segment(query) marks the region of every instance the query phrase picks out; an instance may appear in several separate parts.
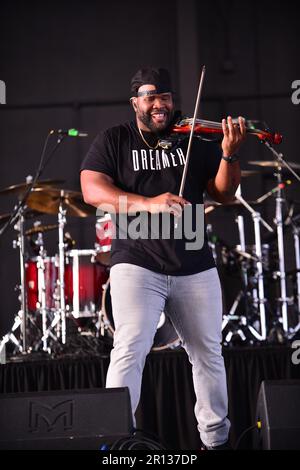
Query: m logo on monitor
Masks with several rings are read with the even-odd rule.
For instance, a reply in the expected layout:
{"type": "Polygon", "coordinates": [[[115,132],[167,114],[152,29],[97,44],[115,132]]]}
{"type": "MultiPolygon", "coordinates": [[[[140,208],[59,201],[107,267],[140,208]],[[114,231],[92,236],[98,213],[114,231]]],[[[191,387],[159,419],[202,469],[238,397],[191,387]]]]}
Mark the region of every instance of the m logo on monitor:
{"type": "Polygon", "coordinates": [[[6,86],[4,81],[0,80],[0,104],[6,104],[6,86]]]}
{"type": "Polygon", "coordinates": [[[71,429],[73,425],[74,417],[74,400],[66,400],[57,403],[53,405],[43,405],[38,402],[30,402],[29,407],[29,428],[31,432],[38,432],[42,430],[44,431],[46,426],[46,431],[49,432],[55,431],[59,426],[59,429],[65,431],[71,429]]]}

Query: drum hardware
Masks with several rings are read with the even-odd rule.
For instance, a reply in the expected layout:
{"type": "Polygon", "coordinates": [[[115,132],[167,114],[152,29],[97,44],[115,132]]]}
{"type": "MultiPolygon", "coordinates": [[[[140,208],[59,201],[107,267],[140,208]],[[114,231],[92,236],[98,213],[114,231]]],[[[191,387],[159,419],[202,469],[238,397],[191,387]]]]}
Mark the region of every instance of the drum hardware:
{"type": "MultiPolygon", "coordinates": [[[[248,329],[256,340],[266,340],[266,318],[265,305],[266,301],[264,291],[264,287],[261,238],[260,233],[260,222],[270,231],[273,232],[272,227],[261,217],[260,213],[255,211],[252,206],[241,196],[241,187],[239,186],[236,192],[236,199],[230,203],[223,206],[236,209],[237,213],[235,221],[237,223],[239,239],[240,244],[236,247],[229,250],[233,255],[235,260],[239,256],[237,264],[239,267],[243,286],[234,300],[228,314],[223,315],[222,331],[227,343],[234,334],[238,335],[243,342],[249,337],[248,329]],[[245,239],[244,218],[241,211],[242,207],[246,209],[251,213],[254,226],[255,240],[255,248],[254,253],[248,253],[245,239]],[[260,334],[251,324],[251,317],[257,309],[259,313],[260,334]],[[246,310],[244,315],[236,315],[236,310],[243,299],[245,302],[244,309],[246,310]],[[249,270],[249,259],[256,266],[252,275],[249,270]],[[251,306],[248,305],[251,298],[251,306]]],[[[259,204],[255,200],[254,205],[259,204]]]]}
{"type": "Polygon", "coordinates": [[[239,335],[242,341],[246,341],[249,336],[249,331],[252,338],[261,341],[266,340],[266,311],[265,306],[266,302],[264,290],[263,253],[260,232],[260,223],[262,223],[273,233],[273,229],[261,217],[260,213],[255,211],[248,202],[244,200],[239,189],[236,194],[238,201],[251,213],[254,226],[255,240],[254,253],[247,253],[247,245],[245,244],[244,221],[242,216],[236,218],[236,222],[238,226],[240,245],[231,250],[235,256],[237,255],[241,258],[239,262],[243,288],[238,293],[229,311],[229,314],[223,316],[222,332],[228,340],[230,335],[226,334],[226,330],[232,333],[239,335]],[[236,318],[235,314],[239,304],[243,300],[245,300],[245,314],[236,318]],[[259,326],[260,332],[254,327],[252,318],[257,310],[259,313],[259,326]],[[251,275],[248,265],[250,259],[254,266],[254,271],[251,275]]]}
{"type": "Polygon", "coordinates": [[[96,259],[96,251],[92,249],[86,249],[84,250],[71,250],[66,252],[65,281],[66,287],[65,292],[68,311],[68,316],[74,320],[80,332],[86,332],[86,327],[91,328],[91,323],[96,327],[97,335],[100,327],[99,319],[101,304],[103,287],[107,281],[109,276],[107,267],[99,263],[96,259]]]}
{"type": "MultiPolygon", "coordinates": [[[[219,203],[215,201],[207,200],[206,200],[204,205],[205,207],[205,213],[210,212],[214,209],[220,208],[227,209],[231,209],[240,212],[244,211],[245,207],[245,205],[238,200],[237,196],[235,197],[237,198],[232,201],[225,203],[219,203]]],[[[256,200],[252,201],[248,201],[248,203],[252,206],[257,206],[261,204],[256,200]]]]}
{"type": "Polygon", "coordinates": [[[256,294],[256,289],[253,290],[254,296],[254,303],[258,303],[260,322],[260,335],[250,324],[250,331],[259,339],[263,341],[266,340],[267,335],[266,324],[266,311],[265,307],[266,301],[264,290],[264,276],[262,258],[262,244],[260,230],[260,224],[263,224],[270,232],[274,232],[271,226],[262,218],[260,213],[254,210],[243,198],[240,194],[236,194],[236,198],[240,201],[251,214],[253,222],[254,227],[255,241],[255,254],[257,258],[256,263],[257,297],[256,294]]]}
{"type": "MultiPolygon", "coordinates": [[[[33,189],[28,198],[27,203],[31,209],[38,210],[44,213],[53,214],[57,214],[58,220],[58,250],[59,268],[58,272],[59,302],[59,315],[56,315],[50,327],[56,326],[57,337],[61,339],[62,344],[66,344],[66,318],[65,283],[65,267],[66,255],[65,257],[66,247],[65,245],[68,241],[64,230],[66,223],[66,215],[81,217],[86,217],[95,213],[95,209],[91,206],[85,204],[82,198],[82,194],[79,192],[61,189],[37,187],[33,189]]],[[[70,238],[72,246],[74,241],[70,238]]]]}
{"type": "Polygon", "coordinates": [[[299,235],[300,229],[292,222],[293,229],[294,247],[295,252],[296,272],[296,282],[297,290],[296,288],[297,296],[298,318],[298,330],[300,327],[300,239],[299,235]]]}
{"type": "Polygon", "coordinates": [[[217,250],[216,252],[217,237],[214,236],[211,223],[206,225],[206,230],[208,241],[208,245],[210,246],[213,256],[215,262],[217,265],[217,250]]]}
{"type": "Polygon", "coordinates": [[[26,230],[25,234],[28,238],[29,237],[35,234],[41,234],[46,232],[47,231],[54,230],[58,228],[58,224],[55,224],[42,226],[40,221],[36,221],[38,222],[35,222],[33,227],[27,230],[26,230]]]}
{"type": "Polygon", "coordinates": [[[46,256],[46,251],[45,253],[42,233],[38,233],[37,243],[39,246],[39,253],[37,262],[38,278],[38,288],[39,290],[38,303],[37,307],[41,314],[42,322],[42,337],[43,351],[48,351],[47,339],[46,335],[47,327],[47,320],[46,297],[46,293],[45,270],[45,265],[44,260],[46,256]]]}
{"type": "MultiPolygon", "coordinates": [[[[63,140],[65,136],[59,136],[56,145],[52,148],[47,157],[47,160],[45,161],[47,147],[50,137],[54,133],[51,130],[46,137],[45,141],[35,176],[33,177],[30,175],[26,177],[26,182],[19,185],[11,186],[3,190],[2,194],[15,193],[19,194],[19,201],[14,208],[10,217],[0,229],[0,236],[4,234],[11,225],[17,221],[17,225],[18,237],[17,244],[19,248],[20,258],[20,278],[21,282],[20,289],[20,303],[21,308],[16,317],[12,328],[13,332],[16,321],[18,325],[19,323],[18,317],[21,317],[20,341],[22,342],[22,347],[17,340],[18,345],[19,343],[18,350],[24,354],[27,353],[27,339],[26,335],[27,321],[27,311],[25,285],[25,248],[24,225],[24,215],[27,207],[29,207],[27,203],[30,193],[36,186],[41,175],[45,167],[55,153],[60,144],[63,140]]],[[[0,342],[0,355],[7,342],[7,337],[0,342]]],[[[45,186],[47,187],[52,184],[48,179],[45,186]]],[[[11,339],[10,334],[8,334],[8,341],[11,339]]],[[[46,181],[42,181],[42,186],[46,181]]]]}
{"type": "MultiPolygon", "coordinates": [[[[66,344],[66,318],[65,295],[64,268],[65,264],[65,254],[64,233],[64,229],[66,222],[66,209],[63,208],[63,201],[61,200],[59,204],[58,217],[58,230],[59,240],[58,245],[59,271],[59,291],[60,309],[61,331],[61,336],[62,344],[66,344]]],[[[63,197],[63,190],[62,195],[63,197]]]]}
{"type": "MultiPolygon", "coordinates": [[[[238,226],[239,240],[241,252],[245,253],[246,251],[245,231],[244,226],[244,218],[241,214],[237,214],[236,222],[238,226]]],[[[248,286],[248,277],[246,267],[245,269],[244,256],[241,265],[242,271],[242,275],[244,286],[248,286]]],[[[241,196],[242,195],[241,188],[241,184],[240,184],[237,189],[236,194],[237,195],[241,196]]]]}
{"type": "MultiPolygon", "coordinates": [[[[67,211],[70,215],[87,216],[87,207],[91,214],[91,208],[85,204],[82,199],[81,192],[77,199],[74,193],[70,197],[70,192],[66,195],[63,190],[53,190],[49,193],[54,180],[38,181],[47,165],[64,139],[66,135],[59,134],[57,141],[48,154],[46,152],[50,137],[55,133],[52,129],[47,135],[36,172],[34,178],[30,175],[26,178],[26,182],[19,185],[11,186],[2,190],[2,194],[16,193],[19,197],[19,201],[12,212],[9,218],[0,229],[0,236],[3,235],[8,228],[17,221],[18,239],[16,243],[19,249],[20,255],[20,276],[21,280],[20,291],[20,301],[21,307],[15,319],[12,331],[16,330],[15,324],[20,326],[20,341],[14,341],[15,336],[13,333],[6,335],[0,344],[0,355],[1,355],[6,343],[10,340],[17,344],[19,352],[26,353],[27,349],[26,326],[27,328],[27,310],[25,284],[25,252],[24,215],[27,205],[30,209],[44,213],[53,213],[54,209],[58,212],[59,234],[59,245],[60,267],[59,273],[60,279],[60,307],[62,319],[62,338],[65,342],[65,319],[64,298],[63,291],[64,287],[63,280],[63,263],[62,259],[63,251],[63,238],[64,216],[64,211],[67,211]],[[62,199],[64,199],[64,204],[67,209],[62,209],[62,199]],[[41,194],[43,194],[44,198],[41,202],[41,194]],[[75,204],[73,199],[76,199],[75,204]],[[40,207],[41,211],[37,208],[40,207]]],[[[62,180],[57,180],[58,185],[62,180]]]]}
{"type": "Polygon", "coordinates": [[[27,351],[27,310],[25,283],[25,247],[24,224],[26,208],[20,207],[18,210],[18,220],[14,227],[17,232],[17,240],[13,240],[13,247],[19,250],[20,283],[18,287],[20,303],[20,309],[14,319],[12,328],[11,328],[10,332],[3,337],[0,343],[0,355],[8,342],[11,341],[20,353],[26,353],[27,351]],[[20,333],[18,340],[15,333],[20,327],[20,333]]]}
{"type": "MultiPolygon", "coordinates": [[[[277,180],[278,189],[276,192],[276,209],[275,222],[277,230],[278,255],[279,261],[280,285],[280,297],[277,299],[280,307],[280,320],[282,323],[283,330],[286,337],[291,337],[293,335],[294,329],[289,327],[288,312],[288,304],[289,300],[287,296],[286,275],[285,263],[284,242],[283,219],[283,205],[286,201],[283,197],[283,190],[282,167],[286,167],[300,183],[300,176],[293,169],[300,169],[300,164],[292,162],[288,162],[283,158],[283,154],[276,151],[269,142],[265,141],[263,142],[276,159],[274,161],[262,162],[255,161],[249,162],[251,164],[266,167],[271,167],[276,169],[275,173],[277,180]]],[[[295,253],[297,252],[298,248],[297,248],[295,253]]]]}

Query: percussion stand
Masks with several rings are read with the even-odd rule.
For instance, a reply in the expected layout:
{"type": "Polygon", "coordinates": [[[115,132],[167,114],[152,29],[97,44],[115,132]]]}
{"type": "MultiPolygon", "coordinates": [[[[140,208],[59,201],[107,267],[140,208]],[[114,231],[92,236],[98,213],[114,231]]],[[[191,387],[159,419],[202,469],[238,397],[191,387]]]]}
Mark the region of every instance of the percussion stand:
{"type": "Polygon", "coordinates": [[[300,243],[299,245],[300,239],[299,235],[300,229],[292,220],[293,228],[294,248],[295,252],[296,272],[296,276],[297,296],[298,318],[298,324],[296,328],[295,329],[297,332],[300,328],[300,243]]]}
{"type": "Polygon", "coordinates": [[[289,300],[287,297],[286,281],[284,248],[283,225],[283,205],[284,201],[282,187],[283,187],[282,176],[282,166],[285,166],[294,176],[300,183],[300,177],[283,157],[283,154],[275,151],[271,144],[267,141],[262,141],[272,153],[278,162],[278,165],[276,173],[278,184],[278,189],[276,199],[276,216],[275,221],[277,229],[278,252],[279,262],[280,293],[280,297],[278,300],[281,305],[281,317],[283,330],[287,337],[294,332],[292,328],[289,328],[288,319],[288,304],[289,300]]]}
{"type": "Polygon", "coordinates": [[[257,212],[245,201],[241,195],[237,194],[236,193],[236,197],[252,215],[253,222],[254,226],[255,240],[255,253],[257,258],[256,263],[258,290],[258,298],[253,300],[258,304],[260,319],[260,335],[257,331],[252,325],[248,325],[248,327],[251,332],[257,339],[262,340],[266,340],[266,318],[265,305],[266,301],[264,293],[264,278],[263,274],[262,253],[262,247],[260,229],[260,223],[262,223],[269,231],[273,232],[273,229],[264,220],[261,216],[259,212],[257,212]]]}
{"type": "Polygon", "coordinates": [[[18,233],[17,240],[14,241],[13,246],[15,248],[19,248],[20,277],[20,283],[19,287],[20,297],[19,295],[20,303],[20,309],[15,317],[12,329],[2,339],[0,343],[0,357],[6,345],[10,340],[14,344],[20,353],[27,353],[27,308],[25,284],[25,248],[24,225],[24,217],[25,207],[20,207],[18,211],[18,220],[14,227],[18,233]],[[20,326],[20,338],[19,341],[14,333],[20,326]]]}
{"type": "Polygon", "coordinates": [[[206,231],[208,240],[208,244],[211,249],[214,260],[217,265],[217,259],[216,242],[213,233],[212,224],[207,224],[206,227],[206,231]]]}
{"type": "MultiPolygon", "coordinates": [[[[66,343],[66,316],[65,293],[65,254],[64,233],[64,229],[66,222],[66,211],[63,207],[64,190],[61,190],[61,200],[59,205],[58,218],[58,229],[59,241],[58,245],[59,249],[58,258],[58,268],[59,275],[58,284],[59,291],[58,298],[58,309],[55,311],[53,319],[50,326],[44,331],[43,329],[43,336],[42,340],[44,345],[47,338],[50,334],[53,340],[57,340],[61,338],[62,345],[66,343]],[[52,329],[56,326],[56,336],[52,333],[52,329]]],[[[47,348],[48,353],[50,348],[47,348]]]]}
{"type": "Polygon", "coordinates": [[[65,294],[65,254],[64,233],[64,229],[66,222],[66,211],[63,207],[64,190],[61,190],[61,200],[59,206],[58,216],[58,220],[59,244],[59,286],[60,308],[61,330],[61,338],[62,344],[66,344],[66,317],[65,294]]]}
{"type": "Polygon", "coordinates": [[[39,254],[37,258],[38,283],[38,293],[39,309],[41,314],[42,320],[42,339],[41,339],[43,346],[42,351],[49,352],[47,341],[47,318],[46,295],[45,269],[44,258],[45,260],[46,253],[44,249],[43,237],[42,233],[39,233],[37,242],[39,246],[39,254]]]}
{"type": "MultiPolygon", "coordinates": [[[[241,251],[245,253],[246,251],[245,231],[244,226],[244,218],[243,216],[239,214],[236,219],[236,222],[238,226],[239,239],[240,243],[240,247],[241,251]]],[[[245,288],[247,287],[248,283],[248,276],[246,267],[245,263],[245,259],[241,264],[242,268],[242,275],[243,281],[245,288]]],[[[239,185],[236,192],[236,196],[240,196],[242,195],[241,190],[241,185],[239,185]]]]}
{"type": "MultiPolygon", "coordinates": [[[[244,287],[238,294],[235,299],[228,314],[229,315],[223,315],[222,332],[230,321],[238,320],[239,324],[242,323],[244,327],[247,323],[246,317],[242,317],[235,315],[236,310],[240,302],[244,296],[244,290],[246,290],[248,283],[248,277],[246,265],[244,255],[243,257],[243,261],[241,261],[241,266],[242,280],[244,287]]],[[[245,232],[244,227],[244,217],[239,214],[235,220],[238,226],[239,239],[240,245],[241,254],[246,252],[245,232]]],[[[235,325],[232,332],[231,330],[226,336],[225,341],[229,343],[233,335],[233,331],[239,335],[243,342],[244,341],[247,340],[242,328],[237,325],[235,325]]],[[[236,192],[236,195],[241,195],[241,186],[240,184],[236,192]]]]}
{"type": "Polygon", "coordinates": [[[286,282],[285,263],[284,243],[283,224],[283,205],[284,203],[283,192],[280,186],[282,183],[282,170],[281,166],[278,166],[275,174],[276,174],[278,185],[278,190],[276,194],[276,214],[274,222],[275,222],[277,229],[277,234],[278,254],[279,266],[278,275],[280,282],[280,298],[277,300],[280,306],[282,323],[283,330],[287,336],[289,327],[288,322],[288,303],[286,282]]]}

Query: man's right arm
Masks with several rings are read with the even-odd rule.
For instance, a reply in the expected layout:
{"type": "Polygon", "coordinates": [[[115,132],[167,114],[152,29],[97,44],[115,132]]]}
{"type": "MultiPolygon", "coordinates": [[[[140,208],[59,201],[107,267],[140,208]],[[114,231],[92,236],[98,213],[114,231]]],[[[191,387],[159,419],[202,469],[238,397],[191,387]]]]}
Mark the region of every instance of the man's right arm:
{"type": "Polygon", "coordinates": [[[163,212],[170,212],[180,216],[183,206],[189,202],[181,197],[167,192],[154,197],[147,197],[140,195],[126,192],[118,188],[111,177],[103,173],[89,170],[81,170],[81,185],[84,201],[89,204],[98,208],[100,206],[101,210],[111,212],[112,206],[116,213],[124,212],[129,214],[131,207],[134,214],[138,211],[148,211],[152,213],[163,212]],[[120,203],[120,196],[122,202],[120,203]]]}
{"type": "Polygon", "coordinates": [[[81,170],[81,185],[84,201],[89,204],[98,208],[101,204],[101,209],[109,211],[109,209],[113,206],[116,212],[128,212],[128,208],[134,204],[145,208],[146,202],[148,198],[139,195],[126,192],[118,188],[111,177],[103,173],[89,170],[81,170]],[[120,196],[126,197],[127,201],[127,205],[120,207],[119,203],[120,201],[120,196]]]}

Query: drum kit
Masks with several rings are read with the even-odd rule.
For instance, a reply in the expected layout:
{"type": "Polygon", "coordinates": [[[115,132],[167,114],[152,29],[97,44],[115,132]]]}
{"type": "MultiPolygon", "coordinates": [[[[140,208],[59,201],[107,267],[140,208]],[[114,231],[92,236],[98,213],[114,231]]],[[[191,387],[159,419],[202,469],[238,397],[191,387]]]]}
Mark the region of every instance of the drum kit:
{"type": "MultiPolygon", "coordinates": [[[[114,330],[110,293],[109,267],[111,247],[114,229],[110,215],[106,214],[96,219],[95,229],[96,233],[94,247],[87,249],[74,249],[75,242],[66,228],[69,217],[85,218],[96,215],[96,209],[84,202],[80,192],[62,189],[54,187],[64,182],[59,180],[46,180],[37,182],[31,190],[24,207],[15,222],[14,228],[17,233],[17,238],[12,245],[19,250],[20,284],[17,288],[19,295],[20,308],[15,316],[12,328],[0,341],[0,357],[6,356],[6,346],[8,342],[13,347],[12,356],[20,356],[37,351],[51,354],[62,350],[66,344],[70,334],[74,334],[74,324],[76,334],[93,336],[100,339],[104,337],[113,340],[114,330]],[[52,256],[48,256],[44,235],[49,232],[56,233],[57,252],[52,256]],[[45,214],[55,216],[55,223],[43,225],[36,219],[45,214]],[[25,229],[26,225],[34,220],[30,228],[25,229]]],[[[153,351],[177,346],[179,342],[174,329],[167,317],[162,313],[153,344],[153,351]]],[[[11,194],[21,200],[28,187],[28,183],[23,183],[0,190],[0,194],[11,194]]],[[[11,214],[5,214],[0,217],[0,225],[5,224],[10,218],[11,214]]]]}
{"type": "MultiPolygon", "coordinates": [[[[212,224],[208,222],[207,229],[208,241],[213,253],[223,284],[224,297],[232,289],[235,275],[239,280],[239,285],[235,296],[231,298],[229,303],[224,299],[224,310],[222,328],[224,345],[228,345],[244,343],[251,344],[259,342],[284,342],[294,338],[300,328],[300,274],[299,227],[297,223],[297,215],[293,215],[294,203],[286,200],[284,188],[290,184],[291,180],[283,181],[283,166],[277,161],[250,161],[249,164],[265,168],[272,168],[278,184],[265,194],[254,201],[247,201],[242,197],[240,185],[236,193],[236,199],[226,206],[235,213],[239,243],[234,246],[229,246],[221,240],[213,231],[212,224]],[[284,243],[284,236],[288,229],[292,229],[293,239],[293,258],[295,262],[295,268],[289,273],[286,268],[286,249],[284,243]],[[271,196],[275,196],[275,216],[271,226],[262,216],[263,202],[271,196]],[[244,213],[250,213],[254,231],[254,244],[247,243],[244,222],[244,213]],[[288,281],[291,277],[293,290],[292,295],[288,296],[288,281]],[[261,230],[263,226],[270,234],[262,239],[261,230]],[[226,286],[226,275],[230,278],[226,286]],[[272,240],[273,244],[267,242],[272,240]]],[[[219,207],[224,206],[208,200],[205,204],[205,212],[208,216],[219,207]]],[[[242,171],[242,178],[249,177],[259,173],[259,171],[242,171]]],[[[291,169],[300,169],[300,163],[289,163],[291,169]]]]}
{"type": "MultiPolygon", "coordinates": [[[[55,353],[56,348],[66,345],[69,333],[68,326],[71,323],[77,334],[113,339],[114,325],[110,293],[109,266],[114,227],[109,213],[95,219],[95,247],[86,249],[74,249],[75,242],[66,228],[68,217],[86,218],[95,215],[96,210],[84,202],[80,192],[57,188],[64,181],[58,180],[37,181],[27,197],[26,204],[19,213],[14,226],[18,236],[13,245],[19,252],[20,277],[19,294],[20,308],[15,316],[12,328],[0,341],[0,357],[9,342],[13,347],[13,353],[22,355],[36,351],[55,353]],[[44,235],[50,232],[55,233],[57,252],[52,256],[48,256],[44,235]],[[44,214],[55,216],[55,223],[41,225],[37,218],[44,214]]],[[[230,247],[215,234],[209,220],[210,214],[225,206],[213,201],[205,201],[205,212],[208,220],[207,227],[208,241],[218,268],[226,272],[230,279],[230,284],[223,289],[231,292],[234,275],[239,279],[239,287],[231,301],[224,309],[222,327],[224,344],[231,345],[237,339],[248,344],[267,341],[275,334],[278,339],[289,340],[300,330],[300,257],[298,217],[289,210],[288,217],[284,219],[287,203],[285,197],[282,166],[277,162],[254,161],[248,163],[261,167],[273,168],[278,184],[270,191],[254,201],[247,201],[243,198],[239,187],[234,201],[226,206],[235,213],[239,243],[230,247]],[[284,235],[288,227],[292,229],[294,243],[295,269],[287,273],[285,260],[284,235]],[[270,196],[276,196],[276,210],[274,224],[270,225],[261,215],[262,204],[270,196]],[[246,238],[244,223],[245,211],[251,215],[254,231],[254,243],[249,244],[246,238]],[[275,242],[275,252],[271,250],[271,244],[262,239],[261,232],[262,225],[270,234],[269,239],[275,242]],[[287,294],[287,280],[290,276],[293,280],[294,292],[290,298],[287,294]],[[274,284],[277,288],[273,305],[269,299],[274,284]]],[[[162,312],[152,350],[180,347],[180,342],[168,317],[162,312]]],[[[20,201],[28,188],[28,182],[0,190],[0,194],[16,195],[20,201]]],[[[260,173],[256,170],[245,170],[241,172],[244,179],[260,173]]],[[[11,214],[3,214],[0,218],[0,224],[6,224],[11,214]]],[[[293,169],[300,169],[300,164],[290,164],[293,169]]]]}

